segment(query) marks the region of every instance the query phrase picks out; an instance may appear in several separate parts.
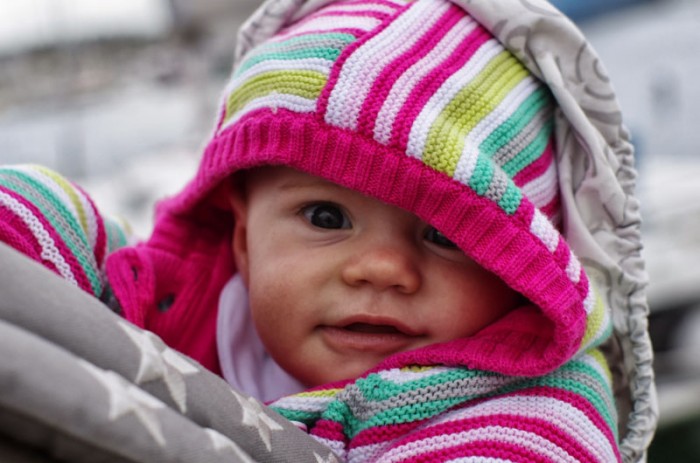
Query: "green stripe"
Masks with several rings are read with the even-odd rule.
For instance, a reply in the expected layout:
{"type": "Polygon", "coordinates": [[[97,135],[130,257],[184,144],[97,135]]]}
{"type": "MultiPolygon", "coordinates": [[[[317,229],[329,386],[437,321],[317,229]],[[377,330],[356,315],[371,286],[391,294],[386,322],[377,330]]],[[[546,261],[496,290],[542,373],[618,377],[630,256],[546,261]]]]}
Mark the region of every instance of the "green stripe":
{"type": "Polygon", "coordinates": [[[70,250],[87,276],[95,295],[100,295],[102,288],[102,282],[94,270],[94,255],[85,253],[91,249],[87,237],[73,214],[53,192],[44,185],[22,172],[9,169],[4,171],[9,176],[13,177],[17,183],[6,184],[7,187],[24,197],[41,211],[43,217],[52,225],[55,232],[60,236],[64,243],[70,250]],[[46,201],[56,210],[48,210],[44,205],[46,201]],[[66,223],[61,223],[61,219],[67,222],[68,227],[65,227],[66,223]],[[29,187],[24,189],[23,184],[29,187]]]}
{"type": "Polygon", "coordinates": [[[261,74],[247,81],[235,91],[229,95],[226,112],[226,119],[228,119],[252,100],[274,93],[294,95],[311,100],[318,98],[327,80],[324,74],[315,71],[301,70],[299,71],[275,71],[261,74]]]}
{"type": "Polygon", "coordinates": [[[523,67],[508,51],[503,51],[492,59],[477,76],[448,103],[432,124],[428,136],[423,157],[424,163],[433,168],[452,177],[463,150],[465,139],[475,126],[497,107],[513,88],[529,74],[523,67]]]}

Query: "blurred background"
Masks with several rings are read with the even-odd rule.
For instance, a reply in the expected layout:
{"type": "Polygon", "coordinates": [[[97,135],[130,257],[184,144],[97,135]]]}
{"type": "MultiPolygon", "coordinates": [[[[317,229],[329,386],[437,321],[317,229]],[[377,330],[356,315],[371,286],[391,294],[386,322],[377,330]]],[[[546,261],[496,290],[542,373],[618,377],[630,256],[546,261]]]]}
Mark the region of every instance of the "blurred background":
{"type": "MultiPolygon", "coordinates": [[[[87,188],[104,211],[124,216],[141,236],[148,235],[154,201],[179,189],[194,171],[202,145],[213,126],[219,97],[230,69],[237,28],[261,0],[125,0],[105,2],[90,0],[0,0],[0,164],[30,162],[50,166],[87,188]]],[[[638,153],[639,187],[644,216],[645,250],[651,280],[649,298],[662,423],[650,450],[650,462],[700,462],[700,152],[700,84],[700,0],[554,0],[557,5],[577,22],[599,53],[615,86],[638,153]]]]}

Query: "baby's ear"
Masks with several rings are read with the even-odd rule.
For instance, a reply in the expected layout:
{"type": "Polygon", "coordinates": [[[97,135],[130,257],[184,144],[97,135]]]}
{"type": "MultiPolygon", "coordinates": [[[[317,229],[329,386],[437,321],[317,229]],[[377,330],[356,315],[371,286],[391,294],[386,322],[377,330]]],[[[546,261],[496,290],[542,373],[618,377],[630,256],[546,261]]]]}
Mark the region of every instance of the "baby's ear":
{"type": "Polygon", "coordinates": [[[235,264],[246,286],[248,285],[248,257],[247,234],[247,214],[248,210],[244,186],[239,182],[227,181],[223,187],[225,190],[225,195],[228,199],[229,205],[234,217],[234,225],[232,239],[232,251],[235,264]]]}

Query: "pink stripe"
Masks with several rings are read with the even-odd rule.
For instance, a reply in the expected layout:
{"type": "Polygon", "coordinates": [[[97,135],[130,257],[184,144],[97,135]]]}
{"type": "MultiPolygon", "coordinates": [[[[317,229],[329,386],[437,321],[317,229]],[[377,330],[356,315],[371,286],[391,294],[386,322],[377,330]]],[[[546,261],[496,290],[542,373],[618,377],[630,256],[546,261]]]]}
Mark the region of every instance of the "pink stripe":
{"type": "Polygon", "coordinates": [[[426,75],[423,81],[414,88],[411,95],[407,100],[407,104],[399,112],[396,118],[397,123],[389,144],[405,149],[412,126],[422,109],[447,79],[465,65],[482,45],[487,41],[492,38],[491,34],[479,25],[460,44],[453,53],[451,59],[443,63],[432,72],[426,75]],[[398,121],[403,121],[403,124],[398,124],[398,121]]]}
{"type": "Polygon", "coordinates": [[[312,429],[310,434],[324,439],[332,440],[342,442],[346,441],[342,424],[328,419],[320,419],[312,429]]]}
{"type": "MultiPolygon", "coordinates": [[[[39,209],[24,197],[11,190],[7,189],[6,193],[15,199],[32,212],[32,215],[37,219],[54,242],[54,244],[63,258],[70,268],[80,288],[92,295],[93,293],[92,286],[87,277],[82,266],[80,265],[75,256],[65,243],[61,237],[39,209]]],[[[46,264],[48,262],[42,259],[42,262],[46,264]]]]}
{"type": "MultiPolygon", "coordinates": [[[[560,196],[557,194],[550,202],[544,205],[539,208],[545,215],[551,219],[559,212],[561,204],[560,201],[560,196]]],[[[555,224],[556,229],[560,229],[560,224],[555,224]]]]}
{"type": "MultiPolygon", "coordinates": [[[[444,436],[447,442],[450,435],[466,431],[471,431],[490,426],[502,426],[507,429],[514,429],[529,432],[539,436],[555,444],[580,461],[596,461],[594,455],[576,438],[557,426],[554,422],[521,414],[503,413],[492,413],[494,414],[462,418],[458,420],[445,422],[422,429],[396,443],[393,447],[398,447],[412,443],[436,437],[444,436]]],[[[530,393],[524,394],[520,391],[498,397],[513,397],[525,395],[533,395],[539,397],[554,397],[570,404],[569,400],[562,400],[558,393],[560,389],[546,390],[551,388],[537,388],[539,393],[530,393]]],[[[481,441],[490,443],[485,448],[497,448],[508,444],[495,438],[481,441]]],[[[579,405],[590,406],[589,402],[572,393],[578,403],[571,403],[576,408],[582,411],[579,405]]],[[[472,446],[477,445],[476,441],[465,445],[472,446]]],[[[466,456],[459,452],[457,456],[466,456]]],[[[479,455],[488,455],[487,452],[479,455]]]]}
{"type": "MultiPolygon", "coordinates": [[[[486,416],[481,415],[443,423],[420,430],[409,437],[396,443],[393,447],[398,447],[436,437],[443,437],[447,445],[440,448],[439,453],[448,452],[455,457],[476,455],[497,457],[504,456],[501,452],[508,451],[514,444],[503,441],[499,441],[497,436],[460,445],[449,446],[450,436],[456,434],[467,431],[473,431],[490,426],[501,426],[506,429],[521,430],[541,437],[545,440],[549,441],[579,461],[596,461],[595,456],[575,437],[564,431],[553,422],[518,414],[500,413],[486,416]]],[[[521,447],[522,453],[517,453],[519,459],[514,461],[540,461],[531,457],[535,455],[543,456],[521,447]]],[[[437,453],[422,453],[426,461],[433,461],[430,456],[437,456],[437,453]]]]}
{"type": "MultiPolygon", "coordinates": [[[[55,272],[60,275],[60,273],[53,263],[49,261],[43,262],[41,256],[41,245],[26,223],[12,210],[0,204],[0,241],[4,242],[28,257],[48,267],[55,272]]],[[[12,194],[12,191],[0,186],[0,191],[8,195],[12,194]]]]}
{"type": "Polygon", "coordinates": [[[374,123],[380,110],[393,86],[403,73],[423,57],[440,42],[449,31],[463,16],[463,11],[452,4],[445,14],[415,43],[413,47],[386,65],[376,78],[372,87],[369,92],[370,97],[365,100],[358,119],[358,129],[362,132],[372,134],[374,127],[374,123]]]}
{"type": "Polygon", "coordinates": [[[614,450],[619,461],[620,458],[619,451],[614,434],[598,411],[590,402],[580,395],[570,391],[563,389],[546,386],[540,386],[509,394],[515,396],[528,396],[551,397],[568,403],[585,414],[588,418],[607,439],[611,446],[614,450]]]}
{"type": "MultiPolygon", "coordinates": [[[[311,14],[292,24],[278,33],[276,37],[282,37],[286,39],[293,36],[293,30],[304,26],[309,23],[323,18],[335,16],[352,16],[361,18],[364,17],[372,17],[379,20],[384,20],[389,14],[376,11],[342,11],[329,5],[329,7],[323,8],[311,14]]],[[[394,10],[398,9],[397,5],[390,5],[394,10]]],[[[303,34],[314,33],[310,31],[304,31],[303,34]]],[[[359,30],[363,33],[367,32],[364,30],[359,30]]],[[[368,2],[362,2],[362,4],[366,4],[368,2]]]]}
{"type": "MultiPolygon", "coordinates": [[[[581,276],[580,280],[576,286],[576,288],[581,296],[584,300],[588,294],[590,290],[590,284],[587,276],[583,270],[581,272],[581,276]]],[[[586,310],[583,307],[582,310],[586,310]]]]}
{"type": "Polygon", "coordinates": [[[323,118],[327,108],[330,96],[334,88],[337,83],[344,65],[348,58],[353,55],[355,51],[382,31],[399,15],[412,5],[408,4],[396,11],[397,13],[388,17],[377,27],[369,33],[365,33],[365,35],[345,48],[331,70],[327,83],[318,99],[317,113],[323,118]]]}
{"type": "Polygon", "coordinates": [[[551,138],[541,155],[533,162],[528,165],[514,176],[513,180],[515,184],[521,187],[534,180],[535,180],[543,174],[554,161],[555,157],[553,140],[551,138]]]}
{"type": "Polygon", "coordinates": [[[427,421],[428,420],[420,420],[407,423],[399,424],[391,424],[383,426],[377,426],[363,430],[352,439],[350,448],[360,447],[394,440],[406,435],[427,421]]]}

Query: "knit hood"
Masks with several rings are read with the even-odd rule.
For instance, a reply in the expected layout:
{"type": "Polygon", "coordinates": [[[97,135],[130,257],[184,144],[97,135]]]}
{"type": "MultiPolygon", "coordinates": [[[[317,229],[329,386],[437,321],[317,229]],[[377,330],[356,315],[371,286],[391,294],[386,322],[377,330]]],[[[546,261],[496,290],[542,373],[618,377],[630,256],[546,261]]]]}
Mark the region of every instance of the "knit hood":
{"type": "MultiPolygon", "coordinates": [[[[222,100],[220,117],[196,175],[180,194],[160,204],[154,236],[170,233],[174,226],[200,229],[218,219],[218,226],[206,235],[210,249],[224,250],[229,242],[231,223],[221,209],[218,185],[237,171],[264,165],[285,165],[334,182],[409,211],[436,228],[482,266],[496,274],[531,302],[471,337],[392,356],[377,368],[410,365],[458,365],[510,375],[540,375],[551,371],[609,336],[614,321],[622,353],[632,366],[619,374],[632,382],[632,396],[654,392],[635,386],[652,376],[648,362],[650,355],[645,327],[628,323],[630,315],[646,316],[645,275],[639,253],[639,212],[633,193],[635,178],[632,150],[613,91],[593,50],[572,23],[543,0],[418,0],[330,1],[272,0],[265,3],[241,30],[233,75],[222,100]]],[[[653,408],[653,397],[641,401],[653,408]]],[[[641,434],[630,438],[643,441],[648,436],[641,434]]]]}

